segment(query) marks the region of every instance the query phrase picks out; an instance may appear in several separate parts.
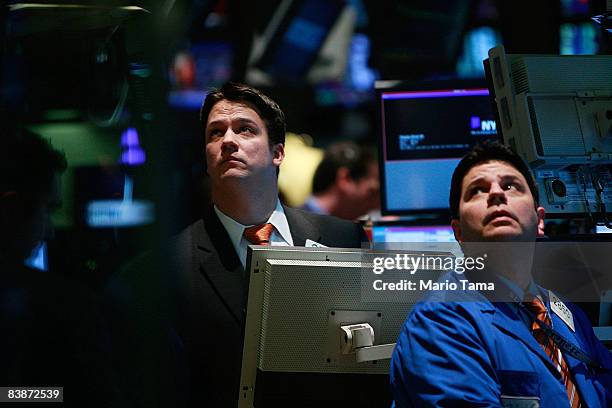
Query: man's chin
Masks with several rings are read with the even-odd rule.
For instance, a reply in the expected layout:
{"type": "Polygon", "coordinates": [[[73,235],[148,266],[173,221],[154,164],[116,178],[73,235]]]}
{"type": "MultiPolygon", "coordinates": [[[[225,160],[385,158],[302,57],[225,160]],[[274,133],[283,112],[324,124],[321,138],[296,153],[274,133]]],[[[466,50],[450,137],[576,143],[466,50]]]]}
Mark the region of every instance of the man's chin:
{"type": "Polygon", "coordinates": [[[245,179],[248,178],[249,174],[248,172],[242,169],[234,168],[230,168],[220,174],[219,179],[224,181],[239,180],[245,179]]]}
{"type": "Polygon", "coordinates": [[[483,235],[483,241],[488,242],[531,242],[535,241],[535,237],[530,236],[520,229],[512,226],[504,226],[502,227],[498,227],[490,231],[486,231],[483,235]]]}

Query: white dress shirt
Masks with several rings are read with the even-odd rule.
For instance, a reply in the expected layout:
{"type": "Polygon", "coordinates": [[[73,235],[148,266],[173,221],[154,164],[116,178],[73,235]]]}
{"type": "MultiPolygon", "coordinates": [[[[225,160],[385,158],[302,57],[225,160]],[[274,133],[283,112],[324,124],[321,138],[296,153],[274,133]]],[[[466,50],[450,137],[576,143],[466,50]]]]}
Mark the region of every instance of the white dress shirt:
{"type": "MultiPolygon", "coordinates": [[[[253,225],[243,225],[225,214],[214,205],[214,210],[222,223],[228,234],[235,250],[244,268],[246,268],[247,247],[250,243],[244,236],[244,230],[253,225]]],[[[279,199],[277,201],[276,207],[267,222],[273,225],[274,229],[270,238],[270,245],[275,246],[293,246],[293,241],[286,216],[279,199]]]]}

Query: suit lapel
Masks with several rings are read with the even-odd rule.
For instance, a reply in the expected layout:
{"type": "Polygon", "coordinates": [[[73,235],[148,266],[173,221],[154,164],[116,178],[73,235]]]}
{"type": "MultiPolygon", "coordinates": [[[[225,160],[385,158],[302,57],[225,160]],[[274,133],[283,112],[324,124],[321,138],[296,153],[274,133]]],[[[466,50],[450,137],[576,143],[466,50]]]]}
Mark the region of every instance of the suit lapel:
{"type": "MultiPolygon", "coordinates": [[[[551,373],[560,379],[560,375],[550,358],[536,339],[530,329],[525,322],[520,316],[519,306],[515,304],[515,300],[508,294],[510,290],[500,279],[494,276],[495,285],[498,290],[492,294],[489,294],[487,297],[497,310],[493,318],[492,324],[501,331],[521,342],[545,363],[551,373]]],[[[483,281],[481,276],[480,281],[483,281]]]]}
{"type": "Polygon", "coordinates": [[[285,206],[283,206],[293,240],[295,246],[304,246],[307,239],[319,242],[321,238],[319,231],[314,224],[309,221],[300,213],[296,210],[285,206]]]}
{"type": "Polygon", "coordinates": [[[504,332],[508,335],[520,341],[525,345],[546,364],[549,369],[555,376],[560,377],[560,375],[556,369],[552,361],[544,351],[522,319],[518,315],[516,311],[507,302],[501,303],[495,303],[497,310],[494,316],[493,323],[499,330],[504,332]]]}
{"type": "MultiPolygon", "coordinates": [[[[242,324],[244,301],[246,286],[244,269],[236,253],[228,234],[212,208],[204,215],[204,223],[193,231],[193,241],[195,248],[196,257],[195,261],[199,268],[199,272],[204,277],[238,325],[242,324]]],[[[318,229],[295,209],[284,207],[284,209],[295,246],[304,246],[307,238],[319,242],[321,237],[318,229]]]]}
{"type": "Polygon", "coordinates": [[[213,290],[238,324],[242,325],[242,320],[244,297],[244,270],[227,232],[212,208],[204,218],[203,229],[194,232],[194,243],[199,271],[209,283],[213,290]]]}

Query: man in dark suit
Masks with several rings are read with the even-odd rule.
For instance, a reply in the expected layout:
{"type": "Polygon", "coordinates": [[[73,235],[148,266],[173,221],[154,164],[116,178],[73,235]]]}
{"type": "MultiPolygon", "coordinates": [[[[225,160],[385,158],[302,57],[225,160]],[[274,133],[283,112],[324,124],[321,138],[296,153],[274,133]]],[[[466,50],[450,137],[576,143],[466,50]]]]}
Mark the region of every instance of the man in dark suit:
{"type": "MultiPolygon", "coordinates": [[[[165,365],[184,374],[178,381],[178,394],[185,398],[178,403],[190,406],[235,407],[237,403],[242,353],[243,324],[247,279],[245,272],[247,245],[252,244],[307,246],[314,243],[337,247],[360,247],[367,239],[361,227],[349,221],[313,214],[283,206],[278,199],[278,170],[284,158],[285,124],[284,115],[276,103],[256,89],[243,85],[230,83],[208,94],[201,111],[201,119],[205,135],[207,170],[211,179],[213,205],[202,218],[187,228],[174,239],[166,253],[171,254],[168,279],[162,278],[159,288],[160,297],[152,296],[156,300],[148,316],[168,315],[169,337],[175,340],[173,348],[164,350],[174,357],[167,359],[165,365]],[[158,306],[165,303],[171,305],[173,310],[158,306]]],[[[151,268],[136,267],[148,275],[151,268]]],[[[156,319],[154,330],[164,327],[156,319]]],[[[158,346],[150,344],[153,350],[160,350],[158,346]]],[[[162,404],[150,399],[146,405],[153,403],[162,404]]],[[[143,336],[149,342],[152,336],[143,336]]]]}
{"type": "Polygon", "coordinates": [[[365,238],[362,229],[355,224],[330,217],[323,217],[283,206],[278,199],[278,170],[284,157],[285,125],[283,112],[276,103],[256,89],[243,85],[230,83],[208,95],[201,110],[201,119],[205,135],[207,170],[211,178],[213,207],[206,216],[186,229],[177,239],[176,248],[182,271],[190,276],[190,293],[185,294],[191,301],[192,323],[197,322],[197,328],[184,326],[185,333],[179,333],[190,352],[192,384],[204,384],[212,393],[204,396],[203,402],[210,402],[212,406],[234,406],[237,399],[242,351],[242,327],[245,303],[245,270],[247,245],[253,243],[303,246],[311,242],[338,247],[359,247],[365,238]],[[263,225],[269,235],[261,241],[249,239],[247,230],[256,229],[263,225]]]}

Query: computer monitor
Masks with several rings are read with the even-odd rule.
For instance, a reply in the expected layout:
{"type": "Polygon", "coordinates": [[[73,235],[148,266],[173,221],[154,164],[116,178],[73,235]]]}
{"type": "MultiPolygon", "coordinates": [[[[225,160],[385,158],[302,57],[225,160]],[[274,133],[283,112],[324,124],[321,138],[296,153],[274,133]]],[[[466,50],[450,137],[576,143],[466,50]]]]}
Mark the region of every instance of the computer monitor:
{"type": "Polygon", "coordinates": [[[437,223],[430,225],[419,225],[411,223],[393,223],[375,224],[372,228],[372,248],[378,250],[387,250],[391,251],[396,250],[405,251],[409,250],[444,251],[450,252],[457,256],[462,256],[462,252],[461,247],[456,240],[451,226],[437,223]]]}
{"type": "Polygon", "coordinates": [[[392,243],[407,243],[405,242],[420,243],[437,242],[454,243],[456,242],[451,225],[431,225],[411,226],[405,225],[392,224],[388,225],[373,225],[373,244],[392,243]]]}
{"type": "Polygon", "coordinates": [[[448,195],[452,173],[462,156],[476,143],[497,137],[495,119],[485,82],[478,80],[440,81],[413,83],[404,83],[396,81],[376,81],[376,89],[379,114],[380,167],[383,214],[448,214],[448,195]]]}
{"type": "Polygon", "coordinates": [[[281,3],[263,34],[264,49],[256,65],[262,71],[278,79],[291,82],[299,81],[307,74],[331,30],[345,6],[345,2],[341,0],[305,0],[299,2],[285,1],[281,3]]]}
{"type": "Polygon", "coordinates": [[[612,127],[611,108],[612,104],[611,55],[562,55],[506,54],[503,45],[489,50],[489,58],[484,62],[485,70],[497,113],[499,133],[504,142],[520,155],[532,168],[539,190],[540,204],[545,208],[547,216],[555,218],[587,216],[612,226],[612,127]]]}
{"type": "Polygon", "coordinates": [[[118,165],[108,165],[106,166],[79,166],[74,169],[74,218],[78,226],[91,229],[110,228],[129,228],[146,226],[154,222],[154,207],[152,203],[146,200],[134,198],[139,192],[135,187],[134,175],[142,177],[134,168],[129,173],[123,168],[118,165]]]}
{"type": "MultiPolygon", "coordinates": [[[[419,289],[403,291],[374,291],[374,283],[378,278],[390,282],[403,280],[437,279],[442,271],[420,270],[411,276],[407,271],[385,271],[383,276],[374,274],[371,266],[372,256],[384,256],[385,252],[355,249],[250,246],[248,254],[247,265],[249,280],[239,402],[239,407],[244,408],[279,406],[304,407],[388,407],[391,399],[388,380],[389,359],[357,362],[356,354],[342,354],[342,325],[368,323],[373,329],[375,346],[393,344],[413,304],[418,301],[425,291],[419,289]]],[[[450,253],[419,251],[418,255],[450,256],[450,253]]],[[[386,252],[389,257],[399,252],[386,252]]]]}

